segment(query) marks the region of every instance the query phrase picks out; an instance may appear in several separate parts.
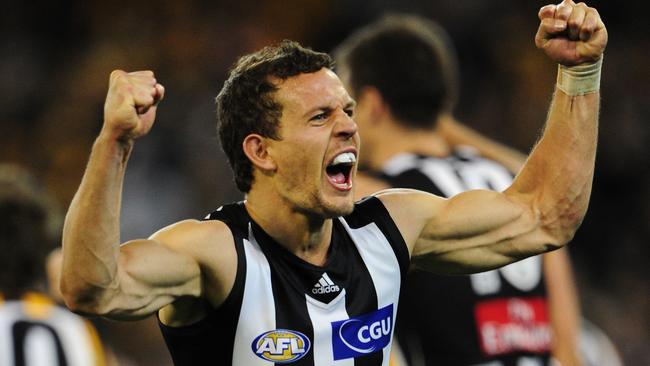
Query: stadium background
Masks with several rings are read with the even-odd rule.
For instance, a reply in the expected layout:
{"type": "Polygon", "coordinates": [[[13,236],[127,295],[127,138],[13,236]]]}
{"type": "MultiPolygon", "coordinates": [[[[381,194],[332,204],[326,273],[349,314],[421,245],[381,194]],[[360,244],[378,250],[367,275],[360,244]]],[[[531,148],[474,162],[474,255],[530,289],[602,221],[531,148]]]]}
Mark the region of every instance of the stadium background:
{"type": "MultiPolygon", "coordinates": [[[[216,139],[214,101],[228,69],[237,56],[284,38],[295,39],[317,50],[329,51],[351,31],[390,10],[417,13],[438,21],[449,31],[458,50],[462,83],[457,115],[469,125],[502,142],[527,152],[540,134],[554,82],[556,68],[534,45],[538,9],[544,1],[423,0],[419,1],[270,0],[254,1],[60,1],[4,2],[0,18],[0,161],[25,164],[46,182],[62,207],[67,207],[79,183],[94,138],[100,129],[108,76],[112,69],[152,69],[167,91],[152,133],[137,143],[127,171],[123,208],[123,240],[147,236],[157,229],[182,218],[200,218],[220,204],[242,198],[234,186],[228,166],[216,139]]],[[[598,8],[609,30],[610,40],[606,53],[602,86],[601,136],[591,208],[570,249],[574,262],[584,315],[605,330],[617,346],[627,365],[650,365],[650,266],[650,136],[648,123],[650,72],[649,28],[646,14],[650,8],[645,2],[592,1],[587,4],[598,8]]],[[[170,362],[152,318],[135,324],[98,321],[105,339],[132,365],[166,365],[170,362]]]]}

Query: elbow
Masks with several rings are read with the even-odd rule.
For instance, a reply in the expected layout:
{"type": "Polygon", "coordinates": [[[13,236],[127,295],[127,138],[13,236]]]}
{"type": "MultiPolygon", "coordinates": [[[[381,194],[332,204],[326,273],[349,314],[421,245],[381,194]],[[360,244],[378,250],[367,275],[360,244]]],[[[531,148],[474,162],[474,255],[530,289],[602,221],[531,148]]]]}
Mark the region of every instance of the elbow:
{"type": "Polygon", "coordinates": [[[67,307],[74,312],[88,314],[94,314],[96,309],[93,305],[92,295],[88,290],[84,289],[80,286],[72,284],[68,281],[62,278],[60,285],[61,293],[64,302],[67,307]]]}
{"type": "Polygon", "coordinates": [[[105,314],[105,308],[102,304],[106,302],[106,291],[97,287],[86,284],[82,284],[75,281],[71,281],[62,276],[60,284],[61,294],[65,305],[73,312],[86,315],[101,315],[105,314]]]}
{"type": "Polygon", "coordinates": [[[574,238],[585,216],[586,210],[581,210],[577,211],[570,211],[570,213],[560,216],[552,220],[547,221],[544,226],[545,232],[547,232],[552,239],[550,245],[554,249],[558,249],[565,246],[567,244],[574,238]]]}

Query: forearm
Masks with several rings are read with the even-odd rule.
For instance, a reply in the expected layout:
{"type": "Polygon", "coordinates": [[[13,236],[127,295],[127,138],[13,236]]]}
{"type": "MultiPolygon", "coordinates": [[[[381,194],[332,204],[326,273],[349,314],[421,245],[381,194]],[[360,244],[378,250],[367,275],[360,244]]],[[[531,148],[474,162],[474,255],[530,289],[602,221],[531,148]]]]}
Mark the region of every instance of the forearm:
{"type": "Polygon", "coordinates": [[[526,164],[507,193],[518,200],[523,200],[531,207],[545,231],[557,240],[557,245],[563,245],[570,239],[581,222],[587,210],[594,170],[598,128],[599,92],[576,96],[569,96],[560,90],[556,90],[550,110],[546,128],[541,139],[533,151],[526,164]]]}
{"type": "Polygon", "coordinates": [[[115,286],[120,240],[120,231],[119,226],[122,186],[127,161],[133,143],[124,143],[105,135],[100,135],[94,143],[88,164],[79,188],[72,202],[65,219],[63,234],[63,250],[64,254],[61,283],[61,287],[67,303],[74,306],[100,296],[102,292],[115,286]]]}
{"type": "Polygon", "coordinates": [[[553,331],[552,353],[554,358],[559,361],[562,366],[581,366],[581,362],[578,348],[579,332],[580,307],[574,278],[567,249],[565,248],[544,255],[544,276],[547,289],[549,317],[553,331]]]}

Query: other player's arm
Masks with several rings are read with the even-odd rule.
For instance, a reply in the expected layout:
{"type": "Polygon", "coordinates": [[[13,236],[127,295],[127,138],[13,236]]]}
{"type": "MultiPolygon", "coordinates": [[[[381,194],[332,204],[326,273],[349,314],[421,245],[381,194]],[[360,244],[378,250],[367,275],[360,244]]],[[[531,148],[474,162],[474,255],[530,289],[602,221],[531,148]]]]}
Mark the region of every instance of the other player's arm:
{"type": "Polygon", "coordinates": [[[94,144],[83,179],[66,216],[63,234],[63,255],[61,288],[66,304],[75,311],[121,317],[140,317],[151,313],[182,295],[199,296],[201,292],[201,274],[198,263],[191,256],[153,239],[134,241],[120,247],[120,232],[119,223],[122,187],[126,165],[135,139],[146,134],[154,122],[157,102],[163,98],[164,89],[156,80],[152,72],[148,71],[129,73],[114,71],[111,75],[104,113],[104,125],[94,144]]]}
{"type": "Polygon", "coordinates": [[[527,156],[512,148],[490,139],[456,120],[451,116],[445,116],[438,121],[436,129],[451,146],[459,146],[466,145],[471,146],[477,149],[481,155],[498,162],[514,173],[518,172],[527,156]]]}
{"type": "MultiPolygon", "coordinates": [[[[510,187],[502,193],[486,191],[468,191],[448,199],[412,190],[389,190],[377,195],[387,207],[409,246],[415,263],[435,271],[462,273],[480,271],[498,267],[529,256],[560,248],[572,238],[586,212],[592,183],[596,148],[599,95],[596,88],[586,93],[565,92],[566,85],[558,85],[550,109],[544,134],[510,187]]],[[[557,6],[551,5],[540,9],[541,24],[536,39],[538,46],[544,50],[550,58],[565,65],[593,64],[601,58],[607,39],[606,30],[595,9],[567,1],[557,6]],[[581,21],[566,21],[574,17],[581,21]]]]}
{"type": "Polygon", "coordinates": [[[553,330],[552,355],[562,366],[577,366],[582,365],[579,349],[580,317],[580,305],[567,247],[553,252],[545,254],[543,258],[543,268],[544,278],[546,282],[550,322],[553,330]]]}

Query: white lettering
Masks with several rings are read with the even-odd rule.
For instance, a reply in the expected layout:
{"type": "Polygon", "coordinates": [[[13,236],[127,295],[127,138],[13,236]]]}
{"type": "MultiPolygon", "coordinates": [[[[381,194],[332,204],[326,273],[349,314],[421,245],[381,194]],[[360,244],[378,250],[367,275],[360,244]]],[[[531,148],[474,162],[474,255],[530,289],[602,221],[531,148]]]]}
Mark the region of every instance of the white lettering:
{"type": "Polygon", "coordinates": [[[284,338],[280,338],[278,339],[277,340],[277,345],[276,354],[280,355],[284,353],[285,350],[289,348],[291,340],[292,339],[284,338]]]}
{"type": "Polygon", "coordinates": [[[483,341],[483,344],[487,353],[491,355],[499,353],[499,342],[498,337],[497,330],[494,325],[488,323],[481,327],[481,333],[483,341]]]}
{"type": "Polygon", "coordinates": [[[291,341],[291,350],[292,354],[298,354],[303,353],[305,352],[304,347],[301,347],[298,342],[300,340],[296,338],[292,338],[291,341]]]}
{"type": "Polygon", "coordinates": [[[332,285],[330,286],[315,288],[312,289],[312,293],[317,294],[322,294],[336,292],[340,291],[340,289],[338,285],[332,285]]]}
{"type": "Polygon", "coordinates": [[[264,352],[268,352],[271,354],[277,354],[275,344],[271,338],[264,338],[261,345],[258,348],[256,352],[258,354],[263,354],[264,352]]]}
{"type": "Polygon", "coordinates": [[[368,331],[368,327],[369,326],[365,325],[361,327],[358,332],[358,338],[361,342],[366,343],[370,342],[372,338],[368,337],[364,337],[363,334],[363,330],[368,331]]]}
{"type": "Polygon", "coordinates": [[[542,261],[540,256],[534,256],[501,268],[499,271],[510,284],[521,291],[529,291],[535,288],[540,282],[542,275],[542,261]]]}
{"type": "Polygon", "coordinates": [[[485,295],[495,293],[499,291],[501,287],[501,281],[498,274],[497,270],[487,271],[470,275],[471,285],[476,294],[481,295],[485,295]]]}
{"type": "Polygon", "coordinates": [[[392,322],[391,321],[391,317],[386,318],[388,319],[384,319],[381,321],[382,327],[382,331],[383,335],[387,335],[390,334],[391,326],[392,322]]]}
{"type": "Polygon", "coordinates": [[[380,338],[381,338],[381,327],[380,322],[374,322],[370,327],[370,332],[369,332],[372,338],[376,340],[380,338]]]}
{"type": "Polygon", "coordinates": [[[549,349],[551,341],[551,333],[550,328],[547,324],[542,325],[528,326],[521,324],[505,324],[501,325],[494,323],[487,323],[482,326],[480,331],[484,347],[486,352],[491,355],[500,354],[517,350],[524,350],[536,352],[549,349]]]}

